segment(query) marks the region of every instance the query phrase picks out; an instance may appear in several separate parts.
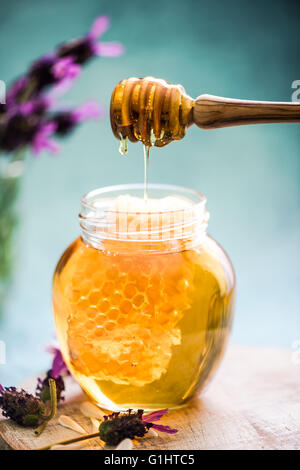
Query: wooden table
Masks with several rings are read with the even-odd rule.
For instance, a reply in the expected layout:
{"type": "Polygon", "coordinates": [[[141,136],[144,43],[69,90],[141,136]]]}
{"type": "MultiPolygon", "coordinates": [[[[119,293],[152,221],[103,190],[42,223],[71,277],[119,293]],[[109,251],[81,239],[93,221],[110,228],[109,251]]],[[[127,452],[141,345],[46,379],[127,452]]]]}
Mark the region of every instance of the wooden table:
{"type": "MultiPolygon", "coordinates": [[[[189,407],[173,413],[163,418],[163,422],[179,429],[178,433],[174,435],[160,434],[158,438],[141,440],[135,449],[190,449],[300,449],[300,364],[292,360],[292,352],[278,349],[258,349],[243,347],[230,347],[219,371],[205,394],[194,400],[189,407]]],[[[23,429],[8,420],[0,418],[0,449],[8,448],[19,449],[33,449],[63,439],[75,436],[75,433],[56,424],[55,418],[39,438],[34,437],[32,429],[23,429]]],[[[59,414],[72,415],[89,432],[89,420],[79,413],[79,403],[87,398],[71,378],[67,386],[66,402],[59,410],[59,414]]],[[[31,379],[21,385],[30,391],[35,388],[36,379],[31,379]]],[[[90,449],[100,449],[97,440],[93,440],[90,449]]]]}

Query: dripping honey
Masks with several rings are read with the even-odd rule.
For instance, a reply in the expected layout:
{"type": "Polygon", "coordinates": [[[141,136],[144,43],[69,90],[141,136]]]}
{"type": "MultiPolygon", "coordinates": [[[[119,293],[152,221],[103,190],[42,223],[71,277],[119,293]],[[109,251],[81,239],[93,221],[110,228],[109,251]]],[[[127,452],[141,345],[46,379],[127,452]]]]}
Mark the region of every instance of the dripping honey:
{"type": "Polygon", "coordinates": [[[175,140],[179,140],[183,138],[190,123],[191,119],[191,114],[194,104],[194,100],[186,94],[184,88],[180,85],[173,85],[168,83],[164,80],[151,77],[147,77],[142,79],[134,78],[129,78],[122,81],[115,87],[111,97],[110,116],[112,129],[116,138],[121,140],[121,146],[124,146],[128,138],[132,142],[140,141],[145,145],[149,147],[153,146],[162,147],[175,140]]]}

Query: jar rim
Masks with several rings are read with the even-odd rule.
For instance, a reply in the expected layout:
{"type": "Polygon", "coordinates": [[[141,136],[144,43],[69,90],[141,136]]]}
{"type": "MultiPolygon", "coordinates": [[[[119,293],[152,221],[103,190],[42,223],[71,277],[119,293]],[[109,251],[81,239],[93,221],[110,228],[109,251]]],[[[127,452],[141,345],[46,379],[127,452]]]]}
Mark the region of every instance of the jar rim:
{"type": "MultiPolygon", "coordinates": [[[[81,206],[88,209],[94,210],[95,206],[90,201],[102,196],[108,195],[110,192],[112,197],[114,193],[120,192],[124,193],[127,191],[134,190],[144,192],[144,183],[136,183],[132,184],[123,184],[106,186],[89,191],[81,199],[81,206]]],[[[165,191],[169,193],[173,191],[177,194],[193,196],[197,200],[189,199],[195,204],[191,204],[194,210],[198,206],[203,206],[205,207],[207,200],[206,196],[196,190],[178,185],[152,183],[148,185],[148,192],[154,190],[165,191]]],[[[182,211],[182,207],[181,209],[169,209],[154,211],[150,212],[157,213],[170,212],[174,213],[182,211]]],[[[122,213],[126,214],[131,213],[127,211],[115,210],[110,208],[108,212],[122,213]]]]}
{"type": "Polygon", "coordinates": [[[123,242],[135,242],[145,248],[145,243],[149,244],[150,252],[156,244],[156,250],[163,243],[177,247],[180,242],[186,243],[199,237],[206,233],[207,223],[209,218],[209,214],[206,209],[206,198],[202,193],[176,185],[158,184],[148,184],[148,200],[152,202],[147,207],[147,203],[135,206],[132,202],[136,199],[142,200],[144,196],[144,183],[109,186],[90,191],[81,199],[81,211],[79,215],[79,219],[82,232],[82,238],[88,243],[98,248],[102,246],[104,240],[123,242]],[[155,203],[159,200],[163,201],[161,205],[155,203]]]}

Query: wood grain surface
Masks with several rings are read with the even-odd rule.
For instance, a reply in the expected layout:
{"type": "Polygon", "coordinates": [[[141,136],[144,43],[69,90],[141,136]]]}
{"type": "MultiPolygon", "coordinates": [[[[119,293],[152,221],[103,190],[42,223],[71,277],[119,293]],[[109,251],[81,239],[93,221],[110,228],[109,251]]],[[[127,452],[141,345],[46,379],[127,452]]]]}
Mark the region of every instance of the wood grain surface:
{"type": "MultiPolygon", "coordinates": [[[[158,438],[145,438],[135,443],[135,449],[180,449],[184,450],[209,449],[300,449],[300,364],[293,361],[291,352],[277,349],[258,349],[243,347],[230,347],[219,370],[206,392],[196,399],[185,409],[171,413],[162,419],[162,423],[178,428],[179,432],[173,436],[160,433],[158,438]]],[[[58,416],[48,426],[40,437],[35,437],[32,429],[23,429],[5,418],[0,418],[0,449],[34,449],[64,439],[75,437],[76,433],[57,424],[57,418],[61,413],[71,416],[83,426],[87,431],[91,431],[91,423],[79,412],[79,404],[87,398],[71,377],[67,384],[66,402],[59,408],[58,416]]],[[[34,391],[37,378],[32,378],[21,385],[29,391],[34,391]]],[[[93,450],[102,448],[99,440],[95,439],[85,447],[93,450]]]]}

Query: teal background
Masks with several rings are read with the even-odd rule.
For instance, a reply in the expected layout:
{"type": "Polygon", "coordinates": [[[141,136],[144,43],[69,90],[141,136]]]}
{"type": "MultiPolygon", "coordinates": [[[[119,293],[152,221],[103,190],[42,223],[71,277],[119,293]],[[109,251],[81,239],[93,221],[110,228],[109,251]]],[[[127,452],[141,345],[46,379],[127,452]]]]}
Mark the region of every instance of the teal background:
{"type": "MultiPolygon", "coordinates": [[[[235,98],[290,101],[291,97],[291,83],[300,77],[299,54],[299,3],[284,1],[176,1],[142,1],[56,0],[11,0],[0,5],[0,78],[8,82],[25,70],[31,60],[51,50],[58,43],[87,32],[94,18],[100,14],[110,14],[112,27],[102,40],[119,40],[126,46],[126,52],[123,57],[97,59],[87,67],[66,100],[74,104],[94,97],[108,108],[112,89],[118,81],[129,76],[155,76],[183,85],[191,96],[207,93],[235,98]]],[[[300,124],[277,124],[208,131],[191,128],[184,140],[152,152],[150,164],[150,182],[177,184],[197,189],[206,194],[211,215],[209,231],[223,246],[229,254],[236,270],[238,285],[236,316],[233,333],[233,342],[255,345],[277,346],[291,348],[292,342],[300,338],[300,286],[299,251],[300,221],[299,214],[300,124]]],[[[57,260],[66,247],[79,233],[77,218],[81,196],[89,190],[106,185],[143,181],[143,161],[141,145],[130,145],[128,158],[121,157],[107,120],[84,124],[71,138],[63,142],[61,154],[55,157],[44,154],[38,158],[28,158],[21,196],[21,220],[17,263],[13,287],[0,326],[0,339],[7,343],[7,364],[0,366],[0,383],[12,385],[49,365],[49,358],[42,348],[54,335],[51,307],[51,278],[57,260]]]]}

